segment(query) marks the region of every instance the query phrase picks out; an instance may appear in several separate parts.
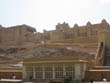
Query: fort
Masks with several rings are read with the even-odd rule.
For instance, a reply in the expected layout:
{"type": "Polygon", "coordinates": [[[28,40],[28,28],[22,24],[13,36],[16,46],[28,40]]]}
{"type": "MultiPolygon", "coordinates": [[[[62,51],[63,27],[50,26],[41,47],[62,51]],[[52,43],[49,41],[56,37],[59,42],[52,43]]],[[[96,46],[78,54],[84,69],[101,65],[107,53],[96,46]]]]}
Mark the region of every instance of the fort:
{"type": "Polygon", "coordinates": [[[82,37],[83,38],[87,39],[88,42],[91,42],[91,40],[88,40],[92,38],[92,41],[97,42],[97,40],[99,32],[104,31],[102,30],[106,30],[109,31],[110,29],[110,25],[106,22],[107,21],[103,19],[101,23],[97,24],[91,24],[90,22],[86,22],[88,23],[84,26],[78,26],[78,24],[74,24],[74,26],[72,27],[69,26],[69,24],[64,22],[63,24],[58,23],[56,26],[56,29],[55,30],[47,31],[45,29],[43,33],[37,33],[36,36],[36,40],[39,41],[39,40],[51,42],[59,42],[57,41],[61,42],[63,40],[67,40],[64,42],[68,41],[68,43],[71,39],[75,42],[76,41],[78,43],[82,37]],[[79,41],[77,41],[78,39],[79,41]]]}
{"type": "Polygon", "coordinates": [[[64,22],[63,24],[58,23],[55,30],[49,30],[51,31],[44,30],[43,33],[37,32],[36,29],[30,26],[24,24],[24,25],[15,26],[11,27],[6,27],[0,26],[0,42],[3,46],[4,42],[6,45],[7,43],[10,44],[18,44],[22,42],[40,43],[43,42],[77,42],[77,43],[82,41],[79,39],[83,38],[84,39],[85,37],[84,43],[85,41],[85,40],[89,42],[97,42],[98,38],[99,31],[100,32],[105,30],[110,31],[110,25],[106,22],[107,21],[103,19],[101,22],[102,23],[96,24],[92,24],[89,22],[84,26],[78,26],[78,24],[74,24],[74,26],[72,27],[69,26],[69,24],[64,22]],[[67,41],[62,41],[65,40],[67,41]]]}
{"type": "MultiPolygon", "coordinates": [[[[95,79],[93,80],[100,81],[102,80],[102,78],[106,78],[109,82],[110,80],[110,30],[110,24],[106,22],[107,21],[103,19],[100,24],[92,24],[89,22],[84,26],[78,26],[78,24],[75,24],[74,27],[70,27],[69,24],[65,23],[65,22],[62,24],[58,23],[55,30],[52,30],[48,31],[44,30],[43,33],[37,32],[36,29],[30,26],[26,25],[22,25],[6,28],[1,26],[0,31],[0,48],[1,52],[5,51],[7,51],[3,49],[3,45],[6,49],[7,46],[8,51],[5,56],[9,56],[14,58],[15,62],[17,60],[16,59],[23,62],[22,65],[21,69],[19,73],[21,74],[22,72],[22,79],[28,81],[31,79],[33,81],[63,81],[65,77],[71,77],[73,81],[80,81],[84,78],[86,81],[90,81],[92,76],[95,79]],[[13,49],[12,47],[8,47],[9,46],[13,46],[13,49]],[[10,50],[14,50],[12,51],[10,52],[10,50]],[[10,49],[9,50],[8,48],[12,48],[10,49]]],[[[6,59],[8,59],[5,57],[1,57],[6,59]]],[[[2,74],[3,73],[2,71],[4,70],[1,70],[2,74]]],[[[77,82],[75,83],[79,83],[81,82],[77,82]]],[[[59,82],[62,83],[64,82],[59,82]]]]}
{"type": "Polygon", "coordinates": [[[0,42],[1,44],[6,43],[4,44],[8,43],[11,44],[15,44],[19,42],[27,42],[25,41],[29,42],[27,41],[32,42],[32,40],[36,39],[34,37],[34,32],[36,32],[36,29],[31,27],[27,25],[20,25],[18,26],[9,27],[5,28],[7,27],[0,26],[0,42]]]}

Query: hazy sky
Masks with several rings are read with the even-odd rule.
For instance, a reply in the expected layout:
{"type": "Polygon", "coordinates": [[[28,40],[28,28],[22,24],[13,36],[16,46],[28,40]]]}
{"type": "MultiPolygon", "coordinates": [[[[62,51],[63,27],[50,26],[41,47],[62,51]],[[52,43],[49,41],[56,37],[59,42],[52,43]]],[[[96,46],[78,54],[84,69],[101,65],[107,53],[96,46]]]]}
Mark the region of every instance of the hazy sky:
{"type": "Polygon", "coordinates": [[[50,30],[55,29],[55,26],[58,22],[63,23],[64,21],[68,23],[71,27],[76,23],[78,23],[78,25],[84,25],[88,22],[86,21],[91,21],[92,24],[96,23],[100,23],[103,18],[106,19],[110,24],[110,0],[0,0],[0,24],[7,27],[12,26],[18,25],[25,24],[35,27],[38,31],[42,31],[44,29],[50,30]]]}

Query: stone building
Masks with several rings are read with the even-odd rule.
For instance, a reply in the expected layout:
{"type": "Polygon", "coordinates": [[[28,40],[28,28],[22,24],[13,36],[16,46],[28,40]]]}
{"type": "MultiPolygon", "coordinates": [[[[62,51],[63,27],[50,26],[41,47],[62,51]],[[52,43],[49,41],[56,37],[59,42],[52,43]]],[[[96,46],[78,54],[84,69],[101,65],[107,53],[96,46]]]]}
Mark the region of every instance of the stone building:
{"type": "MultiPolygon", "coordinates": [[[[94,77],[94,80],[99,81],[100,81],[104,78],[105,78],[110,81],[109,77],[110,79],[110,25],[104,20],[102,20],[102,22],[98,24],[92,24],[89,22],[85,25],[87,26],[78,26],[78,24],[75,24],[73,28],[70,28],[68,24],[64,23],[63,24],[59,24],[56,26],[56,30],[48,31],[45,30],[44,33],[40,33],[38,37],[39,37],[39,40],[48,41],[57,41],[59,42],[51,43],[50,44],[49,46],[52,47],[52,44],[54,45],[53,47],[57,46],[57,48],[61,46],[60,45],[67,45],[71,44],[71,47],[73,44],[73,47],[69,49],[77,52],[80,51],[85,52],[83,51],[89,52],[89,54],[94,54],[94,59],[90,58],[91,55],[88,55],[89,58],[85,57],[86,54],[79,56],[76,54],[72,54],[75,56],[68,56],[70,53],[66,54],[67,56],[63,56],[64,54],[61,56],[56,56],[44,58],[34,58],[24,59],[23,64],[23,79],[26,80],[32,79],[33,80],[38,81],[51,80],[60,81],[64,80],[65,77],[71,77],[73,81],[74,80],[80,80],[83,78],[84,78],[89,81],[91,80],[91,77],[94,77]],[[60,41],[60,44],[59,43],[60,41]],[[89,51],[90,49],[90,52],[89,51]]],[[[66,47],[68,48],[70,47],[68,46],[66,47]]],[[[44,44],[47,45],[47,44],[49,43],[44,44]]],[[[63,46],[65,47],[67,46],[63,46]]],[[[53,55],[52,53],[51,55],[53,55]]]]}
{"type": "MultiPolygon", "coordinates": [[[[41,44],[41,46],[44,45],[56,48],[61,47],[60,45],[66,45],[65,43],[66,41],[67,45],[71,44],[72,47],[67,46],[68,49],[78,51],[83,51],[89,52],[89,50],[91,50],[90,54],[95,54],[95,55],[94,59],[90,59],[82,55],[81,57],[77,56],[77,54],[73,54],[76,56],[69,56],[65,53],[67,56],[63,56],[64,54],[62,56],[56,57],[56,56],[44,58],[34,58],[24,59],[23,64],[23,79],[26,80],[32,79],[35,80],[60,80],[64,79],[65,75],[67,77],[71,77],[73,81],[74,80],[80,80],[83,78],[90,80],[90,77],[88,76],[94,76],[95,78],[95,80],[102,79],[102,74],[106,75],[105,78],[106,76],[108,81],[110,76],[106,73],[110,73],[110,25],[105,21],[107,20],[102,20],[102,22],[98,24],[92,24],[89,22],[84,26],[78,26],[78,24],[75,24],[74,27],[71,28],[68,24],[64,22],[63,24],[58,23],[55,30],[47,31],[45,29],[43,33],[36,32],[35,28],[33,28],[27,25],[16,26],[7,28],[0,26],[0,43],[11,43],[26,42],[30,42],[39,43],[43,41],[44,42],[48,42],[57,41],[56,44],[51,43],[50,44],[46,43],[47,44],[41,44]],[[95,53],[93,50],[94,46],[95,48],[95,53]],[[87,73],[86,77],[85,75],[85,70],[87,73]],[[89,47],[93,48],[91,49],[87,48],[89,47]],[[93,75],[93,71],[95,71],[95,73],[93,75]],[[96,74],[97,71],[102,71],[98,73],[97,72],[96,74]],[[101,77],[97,79],[97,76],[101,77]],[[108,70],[108,72],[105,71],[108,70]]],[[[49,51],[44,52],[42,51],[44,54],[44,55],[49,51]]],[[[53,55],[52,52],[51,55],[53,55]]],[[[89,54],[88,57],[90,57],[89,54]]]]}
{"type": "Polygon", "coordinates": [[[23,64],[23,79],[26,80],[42,81],[51,80],[58,81],[62,81],[65,79],[63,78],[68,78],[68,77],[72,79],[73,80],[82,80],[80,79],[84,78],[84,73],[85,75],[84,70],[85,72],[88,67],[88,64],[91,62],[89,61],[88,63],[87,57],[86,58],[82,57],[84,58],[76,56],[56,56],[58,57],[54,57],[40,58],[36,58],[24,59],[23,64]]]}
{"type": "Polygon", "coordinates": [[[6,28],[2,26],[0,26],[0,42],[3,43],[5,42],[5,44],[8,40],[8,43],[24,42],[28,42],[41,43],[42,41],[45,42],[50,42],[64,40],[69,40],[77,38],[98,38],[98,33],[101,31],[105,30],[110,31],[110,25],[106,22],[107,21],[103,19],[101,23],[97,24],[91,24],[91,22],[86,22],[88,23],[84,26],[78,26],[78,24],[76,24],[72,27],[69,26],[69,24],[64,22],[63,24],[58,23],[56,26],[56,29],[54,30],[49,30],[51,31],[44,30],[43,33],[37,32],[36,33],[36,29],[30,26],[26,25],[22,25],[10,27],[6,28]]]}
{"type": "Polygon", "coordinates": [[[34,33],[36,32],[36,28],[35,30],[34,28],[27,25],[18,25],[20,26],[15,26],[6,28],[1,26],[0,31],[0,43],[11,43],[22,42],[26,42],[31,41],[31,43],[34,39],[35,41],[35,34],[34,33]]]}
{"type": "MultiPolygon", "coordinates": [[[[91,80],[91,77],[94,77],[94,81],[95,80],[101,81],[104,77],[105,78],[108,80],[110,80],[110,59],[110,26],[105,20],[101,20],[103,21],[99,24],[94,24],[92,25],[89,21],[86,26],[80,26],[80,27],[76,24],[75,23],[74,28],[62,28],[57,30],[51,31],[51,34],[54,36],[49,38],[51,39],[49,40],[54,41],[59,40],[63,40],[65,41],[69,39],[74,40],[71,45],[76,45],[76,43],[79,43],[81,47],[79,48],[82,48],[78,50],[84,49],[82,47],[88,48],[83,44],[90,44],[89,48],[90,47],[94,48],[93,47],[93,44],[97,44],[98,45],[96,51],[94,59],[87,59],[89,58],[84,59],[84,56],[80,57],[76,55],[74,56],[64,56],[56,57],[40,58],[28,59],[24,60],[23,66],[24,64],[23,70],[24,74],[23,78],[26,79],[30,79],[30,75],[31,76],[33,80],[63,80],[65,76],[70,77],[74,80],[80,80],[83,78],[85,78],[87,80],[91,80]],[[96,37],[96,41],[95,39],[96,37]],[[66,68],[67,66],[67,70],[66,68]],[[76,58],[77,57],[79,58],[76,58]],[[40,68],[37,68],[38,67],[40,68]],[[69,69],[71,70],[68,70],[69,69]],[[79,78],[81,79],[78,79],[79,78]]],[[[50,34],[50,31],[47,31],[45,32],[50,34]]],[[[57,25],[64,26],[60,24],[59,24],[57,25]]],[[[71,48],[74,49],[74,48],[75,47],[71,48]]],[[[76,48],[75,49],[77,52],[76,48]]],[[[89,55],[88,57],[90,57],[89,55]]],[[[65,26],[65,23],[64,24],[65,26]]]]}
{"type": "Polygon", "coordinates": [[[76,24],[72,27],[69,26],[69,24],[64,22],[63,24],[58,23],[56,26],[56,29],[54,30],[49,31],[43,30],[45,31],[41,34],[43,34],[43,38],[42,36],[41,40],[46,40],[47,42],[47,40],[51,41],[64,40],[72,39],[80,37],[86,37],[84,38],[89,37],[98,37],[98,33],[101,31],[106,30],[110,31],[110,26],[106,21],[104,18],[101,22],[102,23],[96,24],[91,24],[91,22],[86,22],[88,23],[84,26],[78,26],[78,24],[76,24]]]}
{"type": "MultiPolygon", "coordinates": [[[[87,43],[85,40],[86,43],[80,43],[79,42],[80,46],[79,48],[75,48],[75,46],[70,50],[80,51],[82,50],[83,52],[86,51],[88,52],[90,50],[89,54],[95,54],[95,55],[94,58],[89,57],[92,55],[88,55],[88,57],[81,54],[81,56],[79,56],[76,54],[73,55],[75,56],[68,56],[68,53],[67,56],[57,56],[41,58],[34,58],[24,59],[23,64],[23,79],[26,80],[33,79],[31,80],[38,81],[52,80],[55,81],[63,81],[65,77],[71,77],[73,81],[74,80],[81,80],[83,78],[90,82],[92,76],[93,78],[94,76],[93,80],[100,81],[104,78],[107,78],[105,79],[110,80],[110,47],[110,32],[106,30],[99,32],[98,37],[98,41],[94,43],[95,42],[90,43],[92,42],[87,43]],[[93,50],[93,46],[97,48],[93,50]],[[92,49],[90,49],[87,47],[91,47],[92,49]],[[86,49],[86,50],[84,49],[85,47],[86,49]],[[86,45],[88,46],[85,46],[86,45]],[[95,53],[94,52],[95,50],[95,53]]],[[[77,43],[74,43],[70,45],[77,45],[76,46],[77,47],[78,47],[77,43]]],[[[85,39],[80,39],[80,41],[84,40],[85,39]]]]}

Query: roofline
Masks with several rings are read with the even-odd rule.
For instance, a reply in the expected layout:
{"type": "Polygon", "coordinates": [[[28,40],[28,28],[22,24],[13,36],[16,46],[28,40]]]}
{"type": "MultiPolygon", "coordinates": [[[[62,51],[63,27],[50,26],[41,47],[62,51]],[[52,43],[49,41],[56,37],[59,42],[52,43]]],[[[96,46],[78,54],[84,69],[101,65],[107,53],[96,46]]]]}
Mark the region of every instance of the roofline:
{"type": "Polygon", "coordinates": [[[57,61],[34,61],[30,62],[31,61],[27,62],[23,62],[24,64],[27,63],[52,63],[53,62],[53,63],[66,62],[82,62],[87,63],[89,61],[83,60],[65,60],[59,61],[55,60],[57,61]]]}
{"type": "Polygon", "coordinates": [[[110,66],[93,66],[96,68],[110,68],[110,66]]]}
{"type": "Polygon", "coordinates": [[[88,70],[91,71],[98,71],[96,72],[101,71],[110,71],[110,70],[88,70]]]}
{"type": "Polygon", "coordinates": [[[22,69],[20,70],[0,70],[0,72],[23,72],[22,69]]]}

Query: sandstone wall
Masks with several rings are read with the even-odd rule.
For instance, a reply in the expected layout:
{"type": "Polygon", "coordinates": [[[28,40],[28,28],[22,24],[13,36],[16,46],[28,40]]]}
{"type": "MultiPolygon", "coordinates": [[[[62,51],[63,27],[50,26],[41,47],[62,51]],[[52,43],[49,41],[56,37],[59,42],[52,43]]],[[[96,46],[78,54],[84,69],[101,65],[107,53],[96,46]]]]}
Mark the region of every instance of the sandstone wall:
{"type": "Polygon", "coordinates": [[[0,29],[0,42],[3,43],[12,43],[10,42],[14,43],[17,42],[15,43],[19,42],[23,42],[32,41],[35,39],[34,32],[35,32],[34,28],[29,27],[31,26],[23,25],[19,25],[21,26],[17,26],[6,28],[4,28],[4,27],[0,29]],[[31,29],[32,29],[32,30],[31,31],[31,29]]]}
{"type": "Polygon", "coordinates": [[[80,38],[76,38],[65,40],[52,41],[50,42],[55,43],[98,43],[98,37],[78,37],[80,38]]]}
{"type": "Polygon", "coordinates": [[[102,20],[102,22],[98,24],[92,24],[89,22],[84,26],[78,26],[78,24],[75,24],[74,27],[70,28],[68,24],[66,23],[56,25],[56,30],[52,31],[47,31],[43,33],[44,35],[44,40],[48,38],[48,40],[53,41],[63,40],[68,39],[72,39],[80,37],[86,37],[84,38],[89,37],[93,37],[91,38],[96,37],[98,37],[98,33],[101,31],[105,30],[110,31],[110,25],[105,21],[107,20],[102,20]]]}
{"type": "Polygon", "coordinates": [[[42,41],[47,42],[49,41],[52,42],[73,43],[76,42],[74,43],[78,42],[77,43],[83,42],[81,43],[86,42],[91,42],[89,43],[94,42],[92,43],[97,42],[97,38],[98,38],[100,34],[99,33],[100,31],[104,31],[105,30],[110,32],[110,25],[105,21],[107,20],[102,20],[102,22],[98,24],[92,24],[89,22],[84,26],[78,26],[78,24],[75,24],[71,29],[70,26],[66,23],[65,22],[62,24],[58,23],[56,26],[56,30],[46,31],[45,29],[43,33],[35,33],[36,31],[35,29],[27,25],[14,26],[14,27],[5,28],[1,26],[0,31],[0,42],[2,43],[6,43],[4,44],[9,43],[7,44],[11,43],[14,44],[19,43],[17,44],[24,42],[41,43],[42,41]]]}

